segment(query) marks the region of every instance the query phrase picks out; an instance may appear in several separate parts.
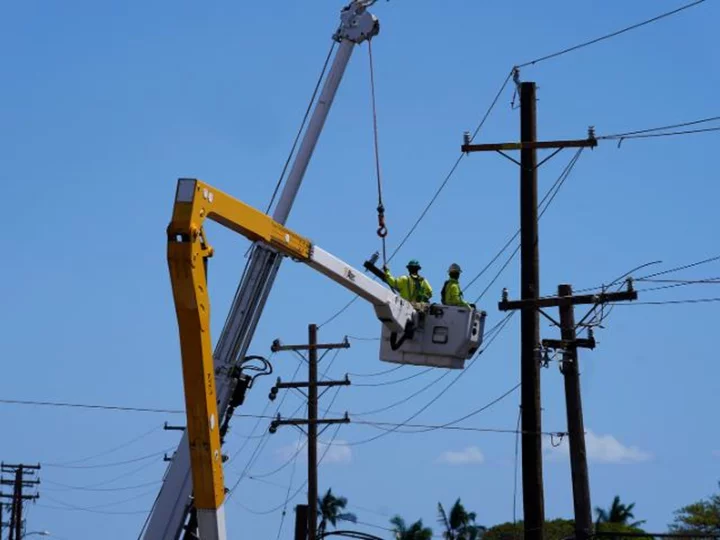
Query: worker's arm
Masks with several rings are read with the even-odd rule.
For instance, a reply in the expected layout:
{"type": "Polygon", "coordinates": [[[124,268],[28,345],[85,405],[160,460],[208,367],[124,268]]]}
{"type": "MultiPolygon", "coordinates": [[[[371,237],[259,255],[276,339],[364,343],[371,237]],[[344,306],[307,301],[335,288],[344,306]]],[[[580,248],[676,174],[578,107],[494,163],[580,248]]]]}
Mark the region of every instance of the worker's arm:
{"type": "Polygon", "coordinates": [[[393,277],[388,267],[386,265],[384,268],[385,276],[385,280],[388,285],[392,288],[396,290],[398,289],[398,278],[393,277]]]}

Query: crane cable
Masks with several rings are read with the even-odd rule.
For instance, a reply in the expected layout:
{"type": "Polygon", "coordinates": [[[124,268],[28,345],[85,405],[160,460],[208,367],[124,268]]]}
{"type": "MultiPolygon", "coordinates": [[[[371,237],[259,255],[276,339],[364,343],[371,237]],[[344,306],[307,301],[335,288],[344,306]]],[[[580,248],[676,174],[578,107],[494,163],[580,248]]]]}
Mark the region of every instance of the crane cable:
{"type": "Polygon", "coordinates": [[[387,228],[385,224],[385,218],[384,214],[385,210],[382,198],[382,188],[380,166],[378,136],[376,105],[373,58],[371,40],[368,40],[369,61],[370,71],[370,80],[372,104],[375,161],[376,169],[378,197],[378,204],[377,208],[378,218],[378,227],[376,233],[381,238],[382,244],[383,266],[387,266],[386,244],[387,228]]]}

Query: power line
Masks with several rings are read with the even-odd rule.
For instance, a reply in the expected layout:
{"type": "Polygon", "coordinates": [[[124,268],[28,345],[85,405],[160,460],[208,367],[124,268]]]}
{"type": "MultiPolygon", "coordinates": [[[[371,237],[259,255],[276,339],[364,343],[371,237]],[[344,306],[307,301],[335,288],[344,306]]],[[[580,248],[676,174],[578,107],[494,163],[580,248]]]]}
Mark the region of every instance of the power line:
{"type": "MultiPolygon", "coordinates": [[[[307,485],[308,481],[306,479],[291,496],[286,498],[284,502],[277,506],[265,511],[257,511],[247,507],[235,499],[235,503],[242,508],[252,514],[259,515],[265,515],[273,513],[284,507],[298,495],[307,485]]],[[[328,444],[319,460],[318,464],[322,463],[326,455],[336,438],[342,425],[339,423],[333,436],[328,444]]]]}
{"type": "MultiPolygon", "coordinates": [[[[451,371],[447,370],[437,378],[433,380],[412,394],[392,403],[379,408],[367,411],[358,412],[354,411],[351,412],[352,416],[368,416],[387,411],[400,405],[405,404],[439,382],[444,378],[450,375],[451,371]]],[[[489,339],[493,333],[497,332],[502,326],[505,320],[504,318],[485,333],[484,339],[489,339]]],[[[399,366],[403,368],[407,366],[399,366]]]]}
{"type": "Polygon", "coordinates": [[[695,267],[712,262],[720,261],[720,255],[716,255],[699,261],[676,267],[666,270],[649,274],[648,274],[635,279],[639,280],[643,280],[660,276],[695,267]]]}
{"type": "Polygon", "coordinates": [[[151,429],[137,436],[122,444],[105,451],[81,459],[59,463],[58,465],[72,465],[85,462],[109,454],[126,447],[136,442],[145,438],[151,434],[154,433],[160,429],[157,425],[151,429]]]}
{"type": "Polygon", "coordinates": [[[43,479],[43,484],[48,484],[58,486],[58,488],[49,488],[45,487],[44,490],[53,491],[77,491],[104,492],[127,491],[155,485],[162,483],[162,481],[155,481],[136,485],[111,488],[94,488],[83,486],[75,486],[43,479]]]}
{"type": "Polygon", "coordinates": [[[452,430],[467,431],[488,432],[515,433],[516,430],[497,429],[489,428],[480,428],[457,426],[455,425],[490,408],[510,395],[516,390],[521,387],[519,383],[497,398],[477,409],[459,418],[452,421],[437,425],[417,424],[401,423],[403,424],[384,422],[356,421],[353,422],[360,425],[381,426],[419,428],[419,431],[405,431],[402,433],[418,433],[436,430],[452,430]]]}
{"type": "Polygon", "coordinates": [[[716,297],[712,298],[707,298],[691,299],[679,300],[657,301],[652,301],[634,302],[618,304],[616,305],[662,305],[685,304],[712,303],[720,302],[720,297],[716,297]]]}
{"type": "Polygon", "coordinates": [[[519,68],[537,64],[542,62],[597,43],[617,36],[627,32],[655,22],[683,11],[700,4],[706,0],[696,0],[677,9],[663,13],[655,17],[602,36],[579,44],[541,57],[531,61],[526,62],[517,66],[519,68]]]}
{"type": "Polygon", "coordinates": [[[176,446],[172,446],[160,451],[135,458],[121,461],[102,464],[90,465],[68,465],[60,463],[50,463],[42,462],[43,466],[54,468],[77,469],[88,469],[105,468],[129,464],[147,460],[163,455],[174,448],[176,446]]]}
{"type": "MultiPolygon", "coordinates": [[[[465,154],[461,153],[454,163],[449,172],[417,219],[408,232],[395,249],[388,260],[392,260],[416,229],[449,181],[452,177],[463,158],[465,154]]],[[[500,88],[479,124],[471,136],[470,141],[474,140],[477,135],[497,103],[499,99],[513,75],[514,70],[511,70],[506,77],[500,88]]]]}
{"type": "MultiPolygon", "coordinates": [[[[638,293],[650,292],[688,286],[691,285],[697,285],[720,284],[720,278],[714,278],[711,280],[657,280],[660,281],[672,281],[673,283],[659,286],[636,289],[638,293]]],[[[651,280],[642,280],[645,281],[653,281],[651,280]]]]}
{"type": "MultiPolygon", "coordinates": [[[[539,203],[539,207],[542,207],[538,215],[538,220],[542,217],[552,203],[574,168],[584,148],[580,148],[576,152],[553,184],[548,190],[539,203]]],[[[505,262],[485,288],[475,300],[474,303],[478,303],[502,274],[509,265],[520,250],[521,246],[519,243],[505,262]]],[[[519,228],[518,230],[499,252],[468,284],[466,288],[476,281],[499,257],[520,234],[519,228]]]]}
{"type": "Polygon", "coordinates": [[[654,132],[680,128],[703,123],[720,120],[720,116],[714,116],[692,121],[658,127],[652,128],[648,128],[626,132],[596,137],[598,140],[605,139],[605,140],[609,139],[628,138],[629,136],[646,134],[654,132]]]}
{"type": "MultiPolygon", "coordinates": [[[[454,174],[465,155],[462,152],[458,157],[441,183],[427,204],[409,230],[387,260],[391,261],[415,231],[454,174]]],[[[500,88],[472,135],[470,141],[474,140],[477,135],[484,125],[492,111],[493,111],[499,99],[513,75],[514,68],[507,75],[500,88]]],[[[359,297],[356,295],[335,313],[317,327],[321,328],[334,320],[347,310],[359,297]]]]}
{"type": "MultiPolygon", "coordinates": [[[[467,368],[462,371],[432,399],[425,405],[398,425],[399,427],[409,422],[426,410],[439,399],[464,375],[471,369],[467,368]]],[[[515,312],[512,312],[504,318],[498,331],[477,354],[476,357],[484,353],[496,338],[506,326],[509,321],[513,316],[515,312]]],[[[368,439],[347,443],[348,446],[355,446],[372,442],[397,430],[397,427],[368,439]]],[[[448,370],[443,377],[450,373],[448,370]]]]}
{"type": "Polygon", "coordinates": [[[634,281],[642,281],[654,283],[667,283],[690,284],[720,284],[720,277],[709,278],[696,280],[670,279],[646,279],[638,278],[634,281]]]}
{"type": "Polygon", "coordinates": [[[27,400],[22,400],[0,399],[0,404],[12,404],[23,405],[46,406],[78,408],[122,411],[125,412],[139,412],[169,414],[184,414],[185,410],[173,409],[147,408],[137,407],[87,404],[60,402],[39,401],[27,400]]]}

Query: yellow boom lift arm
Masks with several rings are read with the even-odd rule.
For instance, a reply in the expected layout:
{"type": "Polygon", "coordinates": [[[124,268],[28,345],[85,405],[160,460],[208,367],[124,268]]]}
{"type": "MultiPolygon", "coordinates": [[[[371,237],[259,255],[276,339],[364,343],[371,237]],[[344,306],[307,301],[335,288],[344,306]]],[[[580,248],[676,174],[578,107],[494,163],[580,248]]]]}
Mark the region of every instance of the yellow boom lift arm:
{"type": "Polygon", "coordinates": [[[187,421],[187,426],[195,505],[201,530],[203,522],[224,524],[223,502],[225,496],[212,344],[210,333],[210,305],[207,287],[207,260],[214,252],[207,242],[203,227],[205,220],[210,219],[256,242],[263,243],[283,255],[308,265],[370,302],[383,325],[379,359],[397,363],[462,369],[465,359],[473,355],[482,341],[485,313],[462,307],[413,305],[385,286],[374,281],[303,237],[275,221],[269,216],[197,179],[178,179],[171,223],[167,227],[168,245],[167,256],[179,329],[187,421]]]}

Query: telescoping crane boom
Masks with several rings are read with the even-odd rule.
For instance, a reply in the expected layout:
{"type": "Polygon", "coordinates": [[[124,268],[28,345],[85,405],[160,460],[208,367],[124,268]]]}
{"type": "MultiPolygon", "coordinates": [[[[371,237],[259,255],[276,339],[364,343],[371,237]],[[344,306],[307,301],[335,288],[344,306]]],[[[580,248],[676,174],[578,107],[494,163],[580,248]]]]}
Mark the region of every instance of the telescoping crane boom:
{"type": "Polygon", "coordinates": [[[206,273],[207,261],[214,253],[206,238],[203,226],[205,220],[210,219],[280,254],[306,264],[371,303],[384,328],[380,358],[392,362],[459,368],[478,348],[482,341],[485,314],[472,308],[452,306],[416,306],[268,216],[197,179],[179,179],[177,186],[171,223],[168,227],[168,261],[179,328],[194,497],[201,540],[225,539],[224,490],[215,377],[210,330],[210,307],[206,273]]]}
{"type": "MultiPolygon", "coordinates": [[[[225,325],[218,339],[214,355],[219,420],[223,420],[239,380],[232,376],[234,369],[247,355],[254,333],[282,260],[276,251],[258,243],[253,247],[229,311],[225,325]]],[[[335,54],[301,141],[273,214],[274,221],[284,225],[289,215],[354,48],[359,44],[371,39],[379,33],[379,20],[367,10],[376,0],[352,0],[341,10],[339,26],[331,37],[337,46],[335,54]]],[[[178,540],[181,536],[186,540],[194,538],[193,533],[197,526],[191,499],[193,488],[191,474],[188,435],[185,431],[165,473],[161,487],[144,528],[143,540],[178,540]],[[189,513],[189,524],[184,528],[189,513]]]]}

